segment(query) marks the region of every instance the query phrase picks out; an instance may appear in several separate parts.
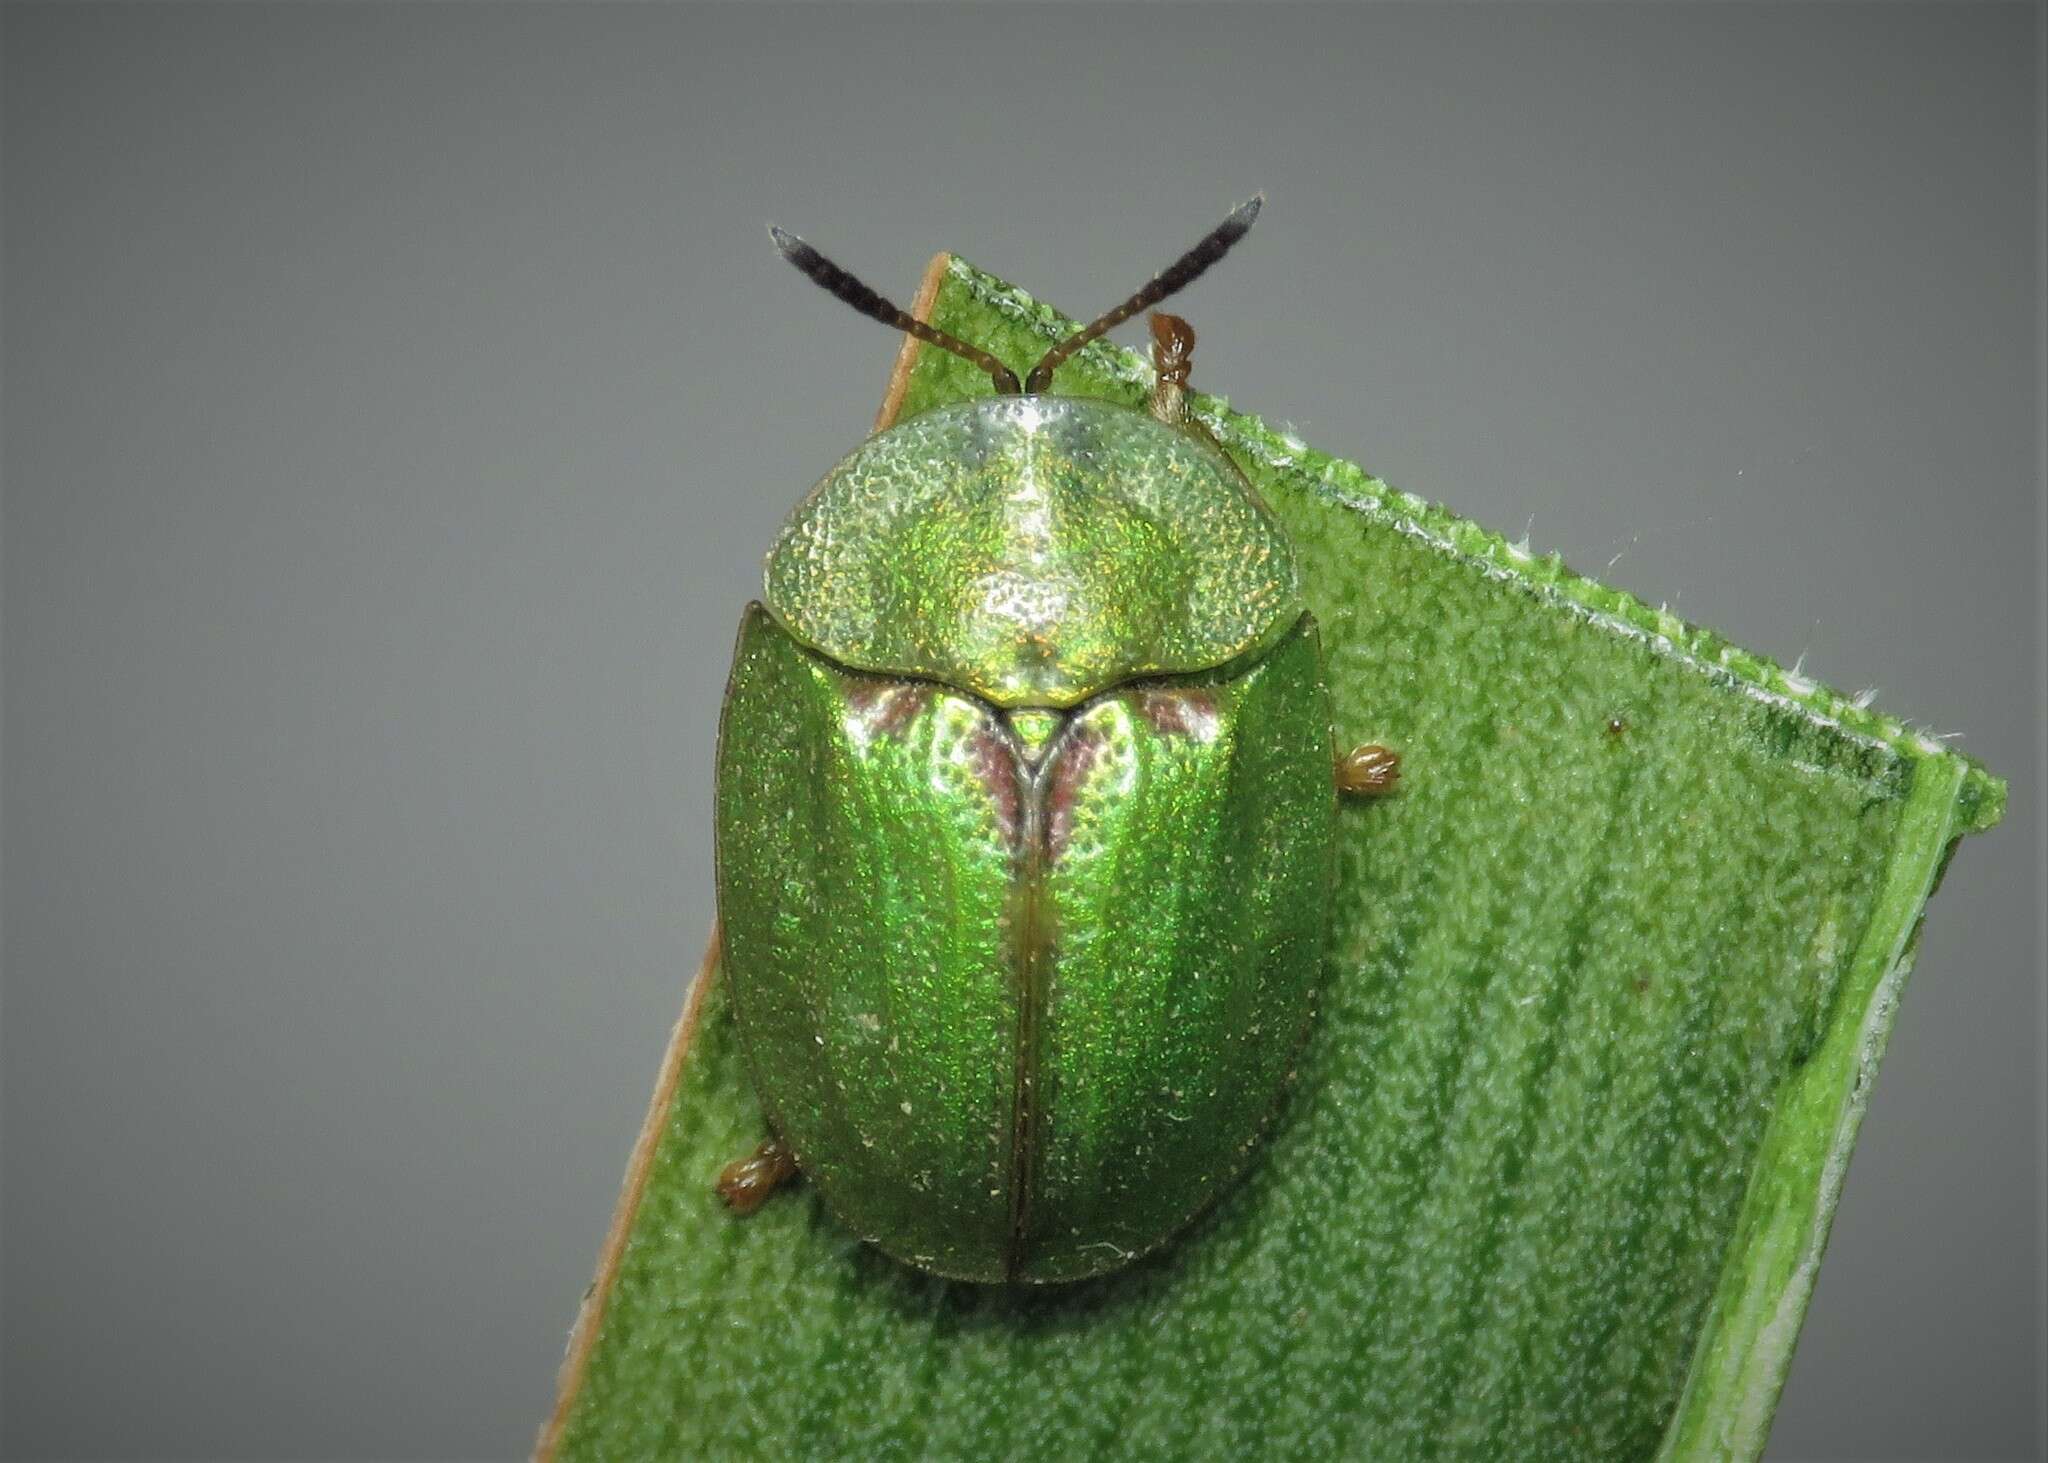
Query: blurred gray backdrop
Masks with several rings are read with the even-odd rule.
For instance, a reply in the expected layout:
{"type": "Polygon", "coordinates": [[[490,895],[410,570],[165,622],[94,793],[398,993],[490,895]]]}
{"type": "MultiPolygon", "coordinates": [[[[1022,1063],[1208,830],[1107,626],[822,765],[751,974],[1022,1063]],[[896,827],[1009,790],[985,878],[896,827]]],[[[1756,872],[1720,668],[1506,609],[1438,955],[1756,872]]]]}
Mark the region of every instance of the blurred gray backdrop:
{"type": "Polygon", "coordinates": [[[1779,1457],[2024,1457],[2041,1448],[2039,533],[2035,131],[2040,10],[2028,4],[1481,8],[618,7],[614,6],[9,5],[4,14],[4,1270],[4,1432],[9,1457],[509,1457],[529,1446],[710,912],[711,738],[733,630],[778,519],[869,426],[897,341],[806,286],[771,253],[761,225],[782,221],[905,297],[932,251],[950,247],[1080,313],[1104,308],[1257,188],[1270,204],[1250,243],[1183,300],[1203,339],[1195,379],[1412,489],[1838,685],[1950,733],[2015,783],[2006,826],[1965,846],[1938,896],[1773,1440],[1779,1457]]]}

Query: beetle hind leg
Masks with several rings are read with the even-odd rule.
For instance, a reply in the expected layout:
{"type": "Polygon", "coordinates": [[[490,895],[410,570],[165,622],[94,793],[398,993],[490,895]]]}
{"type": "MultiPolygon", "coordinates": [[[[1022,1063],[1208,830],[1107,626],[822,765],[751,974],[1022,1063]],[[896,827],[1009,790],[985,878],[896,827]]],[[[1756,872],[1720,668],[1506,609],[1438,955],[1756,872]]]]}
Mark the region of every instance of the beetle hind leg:
{"type": "Polygon", "coordinates": [[[1340,793],[1353,796],[1380,796],[1392,792],[1398,784],[1400,776],[1399,754],[1380,744],[1363,744],[1338,758],[1336,766],[1336,783],[1340,793]]]}
{"type": "Polygon", "coordinates": [[[763,1141],[752,1154],[728,1164],[721,1172],[715,1186],[716,1193],[735,1214],[743,1217],[753,1214],[779,1188],[795,1176],[798,1171],[794,1155],[781,1137],[772,1137],[763,1141]]]}

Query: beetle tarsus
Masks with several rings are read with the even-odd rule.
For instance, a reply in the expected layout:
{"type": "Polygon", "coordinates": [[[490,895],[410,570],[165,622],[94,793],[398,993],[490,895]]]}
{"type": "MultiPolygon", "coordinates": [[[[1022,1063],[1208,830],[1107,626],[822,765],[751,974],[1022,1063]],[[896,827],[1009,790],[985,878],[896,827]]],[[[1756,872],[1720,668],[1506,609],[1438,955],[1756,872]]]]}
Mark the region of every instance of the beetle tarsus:
{"type": "Polygon", "coordinates": [[[760,1144],[753,1153],[726,1166],[721,1172],[715,1186],[717,1194],[734,1213],[742,1217],[751,1215],[779,1188],[796,1175],[797,1167],[794,1155],[780,1137],[771,1137],[760,1144]]]}
{"type": "Polygon", "coordinates": [[[1394,790],[1400,778],[1400,759],[1397,753],[1380,744],[1362,744],[1340,757],[1336,769],[1336,784],[1341,793],[1353,796],[1381,796],[1394,790]]]}

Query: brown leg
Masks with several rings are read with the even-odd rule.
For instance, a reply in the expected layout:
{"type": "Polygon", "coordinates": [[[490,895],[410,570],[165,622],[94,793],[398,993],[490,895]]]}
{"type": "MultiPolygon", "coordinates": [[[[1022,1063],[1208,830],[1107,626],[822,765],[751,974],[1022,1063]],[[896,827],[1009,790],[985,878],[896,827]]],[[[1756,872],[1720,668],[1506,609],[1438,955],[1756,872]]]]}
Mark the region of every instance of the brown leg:
{"type": "Polygon", "coordinates": [[[736,1214],[743,1217],[754,1213],[774,1191],[797,1173],[797,1167],[793,1154],[778,1136],[763,1141],[751,1155],[727,1165],[722,1171],[715,1186],[717,1194],[736,1214]]]}
{"type": "Polygon", "coordinates": [[[1379,744],[1363,744],[1337,759],[1336,782],[1340,793],[1356,796],[1378,796],[1392,791],[1400,779],[1400,760],[1398,754],[1379,744]]]}
{"type": "Polygon", "coordinates": [[[1180,317],[1163,312],[1154,312],[1150,317],[1155,384],[1150,399],[1150,411],[1157,419],[1174,426],[1188,425],[1187,387],[1196,337],[1190,325],[1180,317]]]}

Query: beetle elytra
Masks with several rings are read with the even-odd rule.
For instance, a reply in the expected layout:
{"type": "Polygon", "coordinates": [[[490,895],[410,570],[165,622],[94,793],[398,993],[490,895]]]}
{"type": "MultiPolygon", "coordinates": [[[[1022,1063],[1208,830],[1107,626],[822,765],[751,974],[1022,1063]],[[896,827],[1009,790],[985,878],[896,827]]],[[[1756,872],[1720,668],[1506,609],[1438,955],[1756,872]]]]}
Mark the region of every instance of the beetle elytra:
{"type": "Polygon", "coordinates": [[[1092,339],[1192,282],[1251,227],[1254,198],[1133,297],[1052,348],[1023,379],[989,353],[909,316],[793,236],[774,231],[786,259],[847,304],[987,370],[997,394],[933,409],[877,433],[830,472],[792,514],[767,558],[765,597],[745,612],[721,724],[717,803],[718,895],[733,1016],[772,1137],[720,1177],[719,1192],[742,1214],[800,1170],[849,1229],[902,1261],[943,1276],[983,1282],[1060,1282],[1114,1270],[1172,1238],[1243,1169],[1277,1105],[1315,1004],[1328,926],[1337,797],[1392,788],[1398,761],[1376,745],[1336,758],[1316,624],[1303,605],[1293,549],[1263,501],[1187,409],[1193,331],[1173,315],[1152,316],[1156,383],[1146,410],[1051,391],[1056,367],[1092,339]]]}

